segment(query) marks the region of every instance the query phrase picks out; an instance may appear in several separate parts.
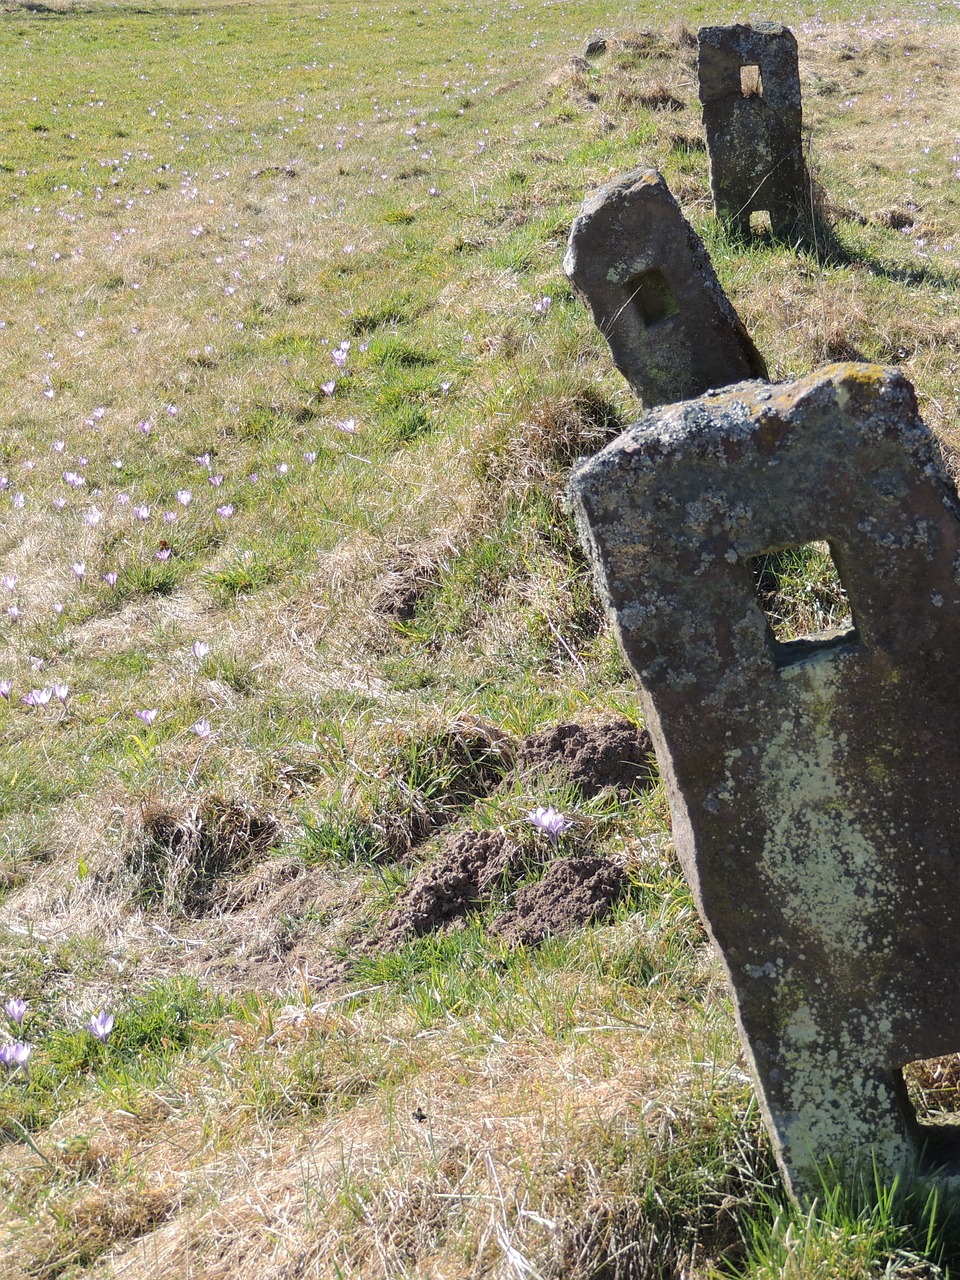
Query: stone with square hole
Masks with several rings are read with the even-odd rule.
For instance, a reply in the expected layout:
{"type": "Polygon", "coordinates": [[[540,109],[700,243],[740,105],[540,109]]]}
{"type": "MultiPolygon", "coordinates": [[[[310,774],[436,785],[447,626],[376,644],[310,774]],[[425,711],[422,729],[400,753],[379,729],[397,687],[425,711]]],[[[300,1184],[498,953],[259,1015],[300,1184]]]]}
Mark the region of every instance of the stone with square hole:
{"type": "Polygon", "coordinates": [[[904,1064],[960,1050],[960,501],[904,377],[871,365],[840,364],[788,386],[749,383],[651,413],[575,471],[570,496],[624,653],[641,682],[643,707],[668,789],[678,853],[730,978],[741,1036],[758,1083],[764,1116],[788,1185],[803,1199],[818,1194],[820,1173],[872,1179],[872,1160],[884,1179],[920,1167],[950,1179],[960,1173],[960,1130],[918,1124],[903,1083],[904,1064]],[[755,588],[757,557],[826,541],[852,616],[833,632],[777,640],[755,588]]]}
{"type": "Polygon", "coordinates": [[[744,235],[751,230],[751,215],[767,212],[773,233],[779,237],[791,236],[808,217],[809,190],[802,150],[802,108],[797,41],[789,29],[779,24],[764,24],[703,27],[698,34],[698,65],[699,91],[710,163],[710,180],[717,216],[744,235]]]}
{"type": "Polygon", "coordinates": [[[765,364],[717,280],[705,247],[685,219],[661,175],[655,170],[636,170],[593,192],[585,201],[572,227],[563,269],[590,306],[595,322],[609,343],[616,365],[647,406],[680,400],[747,378],[767,377],[765,364]]]}

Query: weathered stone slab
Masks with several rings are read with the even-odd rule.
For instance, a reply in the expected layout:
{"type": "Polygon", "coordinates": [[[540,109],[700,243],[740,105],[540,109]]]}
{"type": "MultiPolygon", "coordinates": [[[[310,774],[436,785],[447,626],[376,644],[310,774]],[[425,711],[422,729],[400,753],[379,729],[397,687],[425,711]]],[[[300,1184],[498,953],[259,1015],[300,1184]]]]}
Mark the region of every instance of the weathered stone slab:
{"type": "Polygon", "coordinates": [[[573,224],[563,264],[565,272],[590,306],[594,321],[607,340],[618,369],[648,407],[692,397],[746,378],[766,378],[767,370],[763,360],[722,289],[703,244],[685,218],[662,177],[656,170],[636,170],[594,191],[585,200],[573,224]]]}
{"type": "Polygon", "coordinates": [[[571,489],[575,512],[627,659],[641,682],[643,706],[669,793],[677,851],[729,973],[741,1035],[758,1081],[764,1114],[785,1177],[796,1194],[809,1198],[820,1191],[818,1170],[893,1174],[923,1161],[957,1172],[958,1130],[919,1127],[904,1088],[902,1068],[909,1061],[960,1051],[960,503],[904,377],[871,365],[841,364],[789,386],[749,383],[649,414],[575,472],[571,489]],[[827,540],[853,613],[847,632],[784,643],[776,641],[755,592],[751,562],[766,552],[827,540]]]}
{"type": "Polygon", "coordinates": [[[718,217],[744,234],[750,230],[750,213],[768,211],[773,233],[786,238],[808,217],[808,187],[802,147],[802,107],[797,42],[791,31],[780,24],[763,23],[752,26],[704,27],[698,32],[698,64],[699,92],[709,157],[711,186],[718,217]]]}

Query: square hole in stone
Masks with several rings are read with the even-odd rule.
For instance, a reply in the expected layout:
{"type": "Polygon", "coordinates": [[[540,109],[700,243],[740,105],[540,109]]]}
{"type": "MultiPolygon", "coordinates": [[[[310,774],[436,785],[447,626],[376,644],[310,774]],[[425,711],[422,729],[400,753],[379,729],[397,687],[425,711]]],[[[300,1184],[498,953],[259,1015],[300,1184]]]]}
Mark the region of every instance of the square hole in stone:
{"type": "Polygon", "coordinates": [[[741,66],[740,71],[741,95],[746,98],[757,97],[762,97],[762,85],[761,72],[758,64],[741,66]]]}
{"type": "Polygon", "coordinates": [[[960,1053],[912,1062],[903,1067],[903,1099],[901,1106],[914,1141],[922,1158],[922,1167],[931,1172],[944,1169],[955,1176],[960,1171],[960,1053]]]}
{"type": "Polygon", "coordinates": [[[749,215],[749,226],[751,235],[768,238],[772,236],[772,224],[769,211],[763,210],[754,210],[749,215]]]}
{"type": "Polygon", "coordinates": [[[646,328],[651,327],[679,313],[680,309],[664,274],[659,269],[651,269],[632,278],[626,286],[635,308],[646,328]]]}
{"type": "Polygon", "coordinates": [[[756,594],[768,622],[777,666],[785,666],[809,656],[815,650],[859,643],[849,603],[828,542],[812,542],[808,544],[777,549],[750,560],[756,594]]]}

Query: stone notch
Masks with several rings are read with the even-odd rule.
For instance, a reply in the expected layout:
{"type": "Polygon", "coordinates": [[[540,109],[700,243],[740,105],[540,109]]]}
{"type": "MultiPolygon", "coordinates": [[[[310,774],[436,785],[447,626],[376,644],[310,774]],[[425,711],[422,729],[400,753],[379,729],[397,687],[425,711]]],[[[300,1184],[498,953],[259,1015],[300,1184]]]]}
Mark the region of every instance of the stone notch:
{"type": "Polygon", "coordinates": [[[960,1051],[960,502],[904,377],[873,365],[839,364],[789,386],[752,383],[650,413],[573,473],[570,491],[578,525],[627,660],[640,680],[642,703],[669,794],[676,846],[698,906],[728,970],[741,1036],[759,1087],[762,1109],[782,1171],[794,1194],[806,1200],[820,1193],[819,1172],[872,1180],[872,1159],[884,1178],[916,1167],[954,1177],[960,1170],[960,1128],[920,1127],[907,1096],[901,1068],[911,1061],[960,1051]],[[775,642],[754,589],[751,561],[768,552],[814,542],[827,541],[852,611],[853,626],[840,634],[775,642]]]}
{"type": "Polygon", "coordinates": [[[788,238],[809,216],[809,191],[802,145],[802,109],[797,42],[791,30],[779,24],[764,23],[753,26],[705,27],[698,32],[699,95],[710,163],[710,179],[717,217],[743,234],[749,233],[751,212],[769,212],[773,234],[788,238]]]}
{"type": "Polygon", "coordinates": [[[615,364],[647,407],[681,400],[748,378],[767,378],[767,367],[721,287],[704,246],[685,218],[661,175],[653,169],[633,171],[588,195],[573,223],[562,267],[590,307],[595,323],[609,343],[615,364]]]}

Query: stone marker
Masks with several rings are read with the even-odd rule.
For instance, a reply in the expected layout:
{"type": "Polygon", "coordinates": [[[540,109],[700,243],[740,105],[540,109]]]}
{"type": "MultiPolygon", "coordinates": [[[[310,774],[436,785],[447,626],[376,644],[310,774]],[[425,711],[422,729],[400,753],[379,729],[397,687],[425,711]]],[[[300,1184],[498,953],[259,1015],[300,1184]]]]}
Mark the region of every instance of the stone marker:
{"type": "Polygon", "coordinates": [[[570,487],[575,513],[624,652],[641,683],[643,707],[669,793],[677,849],[704,920],[726,963],[743,1043],[758,1081],[763,1112],[784,1176],[795,1194],[807,1199],[820,1192],[819,1171],[872,1180],[871,1159],[885,1178],[920,1165],[956,1173],[960,1129],[919,1126],[907,1096],[901,1068],[908,1062],[960,1050],[960,502],[906,380],[896,372],[848,362],[787,386],[750,383],[648,414],[575,472],[570,487]],[[787,642],[776,640],[755,592],[752,563],[758,556],[826,540],[853,613],[849,629],[787,642]]]}
{"type": "Polygon", "coordinates": [[[797,43],[791,31],[780,24],[762,23],[754,26],[704,27],[698,33],[699,93],[710,161],[711,188],[718,217],[744,234],[749,233],[751,212],[768,211],[775,236],[789,237],[809,215],[808,190],[801,135],[802,112],[797,43]]]}
{"type": "Polygon", "coordinates": [[[589,305],[596,324],[607,340],[618,368],[648,407],[689,398],[746,378],[765,378],[768,370],[720,285],[703,244],[684,217],[661,175],[653,169],[634,171],[589,194],[574,221],[562,267],[589,305]]]}

